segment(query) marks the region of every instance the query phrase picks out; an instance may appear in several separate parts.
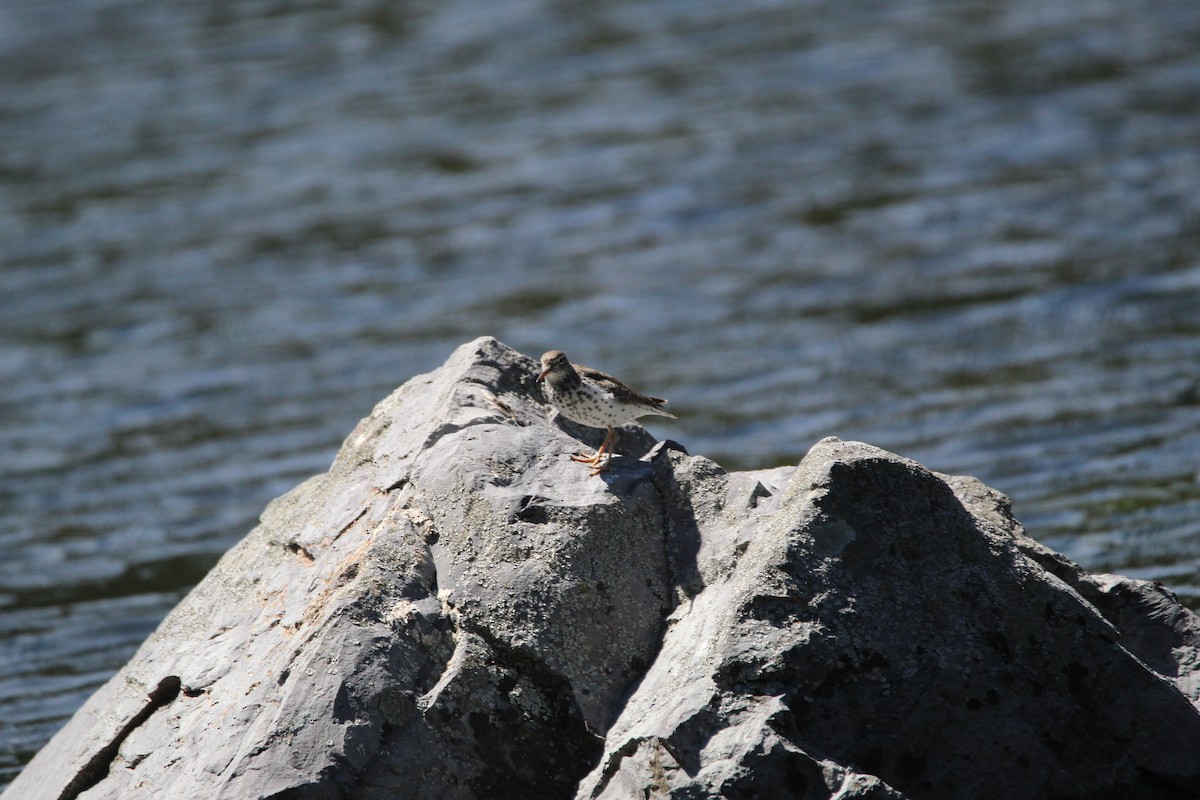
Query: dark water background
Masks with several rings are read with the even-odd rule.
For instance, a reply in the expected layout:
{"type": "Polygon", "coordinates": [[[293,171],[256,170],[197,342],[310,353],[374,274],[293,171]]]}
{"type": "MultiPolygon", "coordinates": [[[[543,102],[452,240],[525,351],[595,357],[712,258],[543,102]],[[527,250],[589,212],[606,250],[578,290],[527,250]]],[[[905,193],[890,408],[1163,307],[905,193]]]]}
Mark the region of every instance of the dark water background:
{"type": "Polygon", "coordinates": [[[822,435],[868,440],[945,472],[974,474],[1008,494],[1031,533],[1092,569],[1160,580],[1200,607],[1200,10],[1195,0],[800,2],[277,1],[3,0],[0,24],[0,786],[119,667],[184,592],[251,526],[267,501],[326,466],[356,421],[401,381],[439,365],[459,342],[488,333],[532,355],[553,347],[671,400],[679,422],[651,421],[651,429],[735,469],[793,463],[822,435]]]}

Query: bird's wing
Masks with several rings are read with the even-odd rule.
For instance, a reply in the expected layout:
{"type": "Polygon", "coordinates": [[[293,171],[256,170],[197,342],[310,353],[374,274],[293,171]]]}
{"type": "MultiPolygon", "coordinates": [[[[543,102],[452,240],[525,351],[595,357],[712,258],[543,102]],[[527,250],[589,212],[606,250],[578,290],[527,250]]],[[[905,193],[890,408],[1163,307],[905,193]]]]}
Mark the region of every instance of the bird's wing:
{"type": "Polygon", "coordinates": [[[580,365],[574,365],[577,372],[582,378],[588,379],[601,386],[615,396],[624,400],[639,401],[650,405],[661,406],[667,404],[665,399],[640,394],[617,379],[598,370],[580,365]]]}

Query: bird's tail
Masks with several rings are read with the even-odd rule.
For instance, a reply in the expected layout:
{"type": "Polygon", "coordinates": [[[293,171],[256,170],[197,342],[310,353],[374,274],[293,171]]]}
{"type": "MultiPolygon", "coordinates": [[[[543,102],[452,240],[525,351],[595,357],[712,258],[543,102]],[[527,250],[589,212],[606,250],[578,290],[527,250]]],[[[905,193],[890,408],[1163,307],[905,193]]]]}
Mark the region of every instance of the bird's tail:
{"type": "Polygon", "coordinates": [[[669,412],[661,407],[666,404],[666,400],[662,398],[652,397],[648,397],[649,400],[653,401],[656,405],[645,412],[648,415],[659,415],[674,419],[677,419],[676,415],[669,412]]]}

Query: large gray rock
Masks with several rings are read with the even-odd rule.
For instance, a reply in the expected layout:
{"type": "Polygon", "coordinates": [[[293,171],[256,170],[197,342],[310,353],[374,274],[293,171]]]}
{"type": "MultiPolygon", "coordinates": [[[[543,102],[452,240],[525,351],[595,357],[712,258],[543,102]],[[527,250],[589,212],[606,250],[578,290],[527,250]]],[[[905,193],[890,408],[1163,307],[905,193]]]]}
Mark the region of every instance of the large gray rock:
{"type": "Polygon", "coordinates": [[[837,798],[1200,797],[1200,623],[1161,588],[1110,576],[1092,576],[1025,536],[1001,496],[972,479],[939,476],[912,462],[862,444],[824,439],[796,467],[732,474],[629,426],[611,472],[595,478],[568,456],[598,434],[550,418],[533,381],[536,363],[490,338],[463,345],[438,371],[409,381],[358,424],[330,469],[270,504],[259,527],[228,553],[111,681],[101,688],[9,787],[4,800],[193,797],[222,798],[837,798]]]}

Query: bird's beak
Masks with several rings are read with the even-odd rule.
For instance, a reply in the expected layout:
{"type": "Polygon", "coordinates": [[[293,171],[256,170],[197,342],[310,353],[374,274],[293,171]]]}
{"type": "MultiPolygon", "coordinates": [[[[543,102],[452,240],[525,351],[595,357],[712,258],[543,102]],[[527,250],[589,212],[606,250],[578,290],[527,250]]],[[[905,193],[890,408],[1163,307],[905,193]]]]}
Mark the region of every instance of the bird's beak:
{"type": "Polygon", "coordinates": [[[540,372],[536,378],[536,382],[542,382],[547,374],[550,372],[550,368],[547,367],[540,372]]]}

